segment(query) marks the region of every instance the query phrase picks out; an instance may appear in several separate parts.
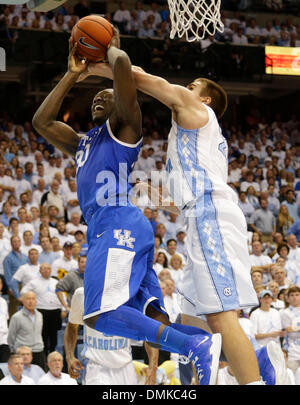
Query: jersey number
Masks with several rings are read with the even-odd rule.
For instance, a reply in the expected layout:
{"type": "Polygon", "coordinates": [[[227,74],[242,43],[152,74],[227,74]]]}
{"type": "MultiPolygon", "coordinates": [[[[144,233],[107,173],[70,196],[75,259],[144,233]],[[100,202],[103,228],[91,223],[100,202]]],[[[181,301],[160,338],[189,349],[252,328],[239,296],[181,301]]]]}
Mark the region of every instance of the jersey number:
{"type": "Polygon", "coordinates": [[[88,158],[90,148],[90,144],[87,144],[86,148],[83,150],[78,151],[76,154],[76,160],[77,166],[78,168],[83,166],[84,165],[88,158]]]}

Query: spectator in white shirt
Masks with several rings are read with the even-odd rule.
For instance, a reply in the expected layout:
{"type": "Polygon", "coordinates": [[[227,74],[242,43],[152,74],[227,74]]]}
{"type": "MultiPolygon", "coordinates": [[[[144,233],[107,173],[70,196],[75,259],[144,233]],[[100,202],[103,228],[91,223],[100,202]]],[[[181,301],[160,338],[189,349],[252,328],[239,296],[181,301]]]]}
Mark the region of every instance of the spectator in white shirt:
{"type": "Polygon", "coordinates": [[[247,191],[247,189],[251,186],[253,186],[257,193],[260,193],[260,187],[258,183],[254,181],[254,174],[252,171],[248,171],[246,178],[246,181],[243,181],[241,184],[240,191],[247,191]]]}
{"type": "Polygon", "coordinates": [[[266,42],[270,39],[269,38],[273,36],[278,37],[278,32],[273,26],[273,24],[271,20],[268,20],[266,23],[265,28],[262,28],[261,31],[261,35],[264,41],[266,42]]]}
{"type": "Polygon", "coordinates": [[[25,254],[23,255],[28,255],[29,251],[32,249],[36,249],[37,252],[41,254],[42,250],[41,246],[33,243],[33,234],[30,230],[26,230],[23,234],[23,243],[21,247],[21,253],[25,254]]]}
{"type": "Polygon", "coordinates": [[[15,172],[16,174],[16,178],[13,182],[11,179],[11,184],[13,184],[15,188],[15,194],[18,200],[19,200],[21,194],[26,191],[28,190],[32,190],[32,186],[31,185],[28,181],[23,178],[23,168],[19,166],[20,167],[17,167],[15,172]]]}
{"type": "Polygon", "coordinates": [[[143,5],[141,1],[137,1],[135,5],[135,10],[137,13],[138,18],[140,25],[146,18],[146,13],[143,9],[143,5]]]}
{"type": "Polygon", "coordinates": [[[28,262],[20,266],[15,273],[12,278],[11,285],[13,289],[14,296],[18,299],[20,295],[19,290],[19,284],[23,287],[28,284],[31,280],[36,278],[39,273],[39,269],[38,258],[39,255],[37,250],[34,248],[28,252],[28,262]]]}
{"type": "Polygon", "coordinates": [[[154,24],[156,28],[162,21],[161,15],[160,14],[158,10],[158,4],[154,2],[151,3],[151,8],[146,13],[146,17],[149,17],[147,16],[152,15],[154,18],[154,24]]]}
{"type": "Polygon", "coordinates": [[[0,274],[4,274],[3,265],[3,261],[5,257],[11,250],[11,245],[8,238],[4,238],[4,233],[5,229],[3,224],[0,221],[0,274]]]}
{"type": "Polygon", "coordinates": [[[175,254],[179,255],[181,257],[183,266],[184,265],[186,265],[186,261],[183,255],[178,252],[177,249],[177,241],[174,239],[169,239],[167,242],[167,250],[161,249],[158,250],[158,254],[162,251],[166,255],[169,264],[171,257],[175,254]]]}
{"type": "Polygon", "coordinates": [[[156,169],[155,168],[155,160],[149,156],[148,151],[148,149],[145,145],[141,150],[141,152],[136,163],[135,162],[134,171],[141,171],[145,172],[148,178],[151,178],[151,171],[156,169]]]}
{"type": "Polygon", "coordinates": [[[18,354],[11,354],[8,360],[8,366],[9,374],[0,381],[0,385],[35,385],[35,384],[34,380],[27,376],[23,375],[24,365],[22,356],[18,354]]]}
{"type": "Polygon", "coordinates": [[[39,178],[37,181],[37,187],[33,192],[33,203],[38,207],[40,207],[41,203],[42,196],[45,194],[46,190],[45,182],[44,178],[39,178]]]}
{"type": "Polygon", "coordinates": [[[18,212],[19,223],[18,226],[19,234],[20,232],[23,237],[24,232],[27,231],[27,230],[32,232],[33,235],[35,232],[33,225],[28,222],[27,222],[26,218],[27,214],[27,210],[25,208],[21,207],[22,208],[19,208],[17,212],[18,212]]]}
{"type": "Polygon", "coordinates": [[[65,206],[68,214],[68,218],[70,218],[74,212],[81,215],[81,210],[79,204],[77,192],[77,187],[76,182],[74,179],[70,179],[68,183],[68,191],[66,192],[64,196],[65,202],[65,206]]]}
{"type": "Polygon", "coordinates": [[[59,219],[57,222],[57,226],[58,234],[57,236],[60,242],[61,247],[62,246],[67,242],[74,243],[75,241],[75,239],[73,235],[68,234],[67,230],[66,229],[66,224],[64,219],[59,219]]]}
{"type": "Polygon", "coordinates": [[[283,300],[278,299],[279,291],[279,287],[278,283],[274,280],[271,280],[267,285],[267,289],[271,291],[273,295],[272,300],[272,305],[274,308],[278,310],[283,309],[285,308],[285,304],[283,300]]]}
{"type": "Polygon", "coordinates": [[[296,236],[293,234],[289,234],[287,237],[287,242],[290,249],[287,257],[290,261],[290,259],[295,260],[300,262],[300,248],[298,247],[297,240],[296,236]]]}
{"type": "Polygon", "coordinates": [[[59,189],[60,185],[58,181],[57,180],[53,180],[50,187],[50,191],[46,192],[42,197],[41,201],[41,205],[48,209],[52,206],[53,206],[57,207],[58,211],[58,217],[64,217],[65,212],[64,208],[64,204],[62,196],[59,193],[59,189]]]}
{"type": "Polygon", "coordinates": [[[173,279],[169,278],[164,281],[166,288],[165,293],[166,291],[166,295],[164,297],[164,304],[170,320],[171,322],[175,322],[179,313],[181,313],[181,311],[178,305],[176,298],[176,294],[174,293],[175,289],[175,283],[173,279]]]}
{"type": "Polygon", "coordinates": [[[47,355],[47,363],[49,370],[46,375],[40,378],[37,385],[77,385],[77,381],[69,376],[68,374],[62,372],[63,366],[63,359],[62,355],[58,352],[54,351],[47,355]]]}
{"type": "Polygon", "coordinates": [[[248,26],[245,31],[245,35],[247,36],[248,40],[251,43],[253,41],[254,37],[259,36],[261,35],[261,31],[259,27],[258,27],[256,23],[256,19],[255,18],[251,18],[248,26]]]}
{"type": "Polygon", "coordinates": [[[12,182],[12,180],[9,176],[5,175],[5,167],[1,162],[0,165],[0,184],[4,192],[4,199],[7,199],[8,195],[15,192],[15,189],[14,182],[12,182]]]}
{"type": "Polygon", "coordinates": [[[88,232],[87,231],[87,226],[80,223],[81,215],[81,214],[75,212],[71,215],[70,222],[69,221],[66,225],[66,230],[68,234],[73,235],[74,235],[76,231],[80,230],[84,233],[88,232]]]}
{"type": "Polygon", "coordinates": [[[268,342],[273,341],[279,345],[280,345],[280,338],[285,336],[286,332],[282,330],[282,325],[280,316],[279,311],[271,307],[273,295],[271,291],[267,290],[262,290],[259,295],[260,307],[253,311],[250,316],[250,319],[253,324],[254,331],[256,340],[259,347],[265,346],[268,342]]]}
{"type": "Polygon", "coordinates": [[[248,39],[246,35],[244,35],[242,27],[238,27],[237,32],[233,34],[232,39],[232,43],[238,45],[247,45],[248,43],[248,39]]]}
{"type": "Polygon", "coordinates": [[[287,299],[289,303],[289,307],[280,312],[282,324],[287,333],[286,341],[284,343],[284,347],[287,351],[288,357],[288,366],[295,374],[300,365],[300,349],[299,345],[300,335],[300,288],[296,286],[292,286],[287,292],[287,299]]]}
{"type": "Polygon", "coordinates": [[[124,34],[127,23],[131,20],[131,16],[129,11],[127,10],[127,6],[125,2],[124,1],[120,3],[120,7],[114,14],[113,18],[113,22],[118,28],[121,34],[124,34]]]}
{"type": "Polygon", "coordinates": [[[35,189],[37,186],[38,180],[41,179],[45,179],[45,167],[43,163],[41,162],[37,163],[36,164],[36,170],[33,172],[35,173],[32,178],[32,183],[35,189]]]}

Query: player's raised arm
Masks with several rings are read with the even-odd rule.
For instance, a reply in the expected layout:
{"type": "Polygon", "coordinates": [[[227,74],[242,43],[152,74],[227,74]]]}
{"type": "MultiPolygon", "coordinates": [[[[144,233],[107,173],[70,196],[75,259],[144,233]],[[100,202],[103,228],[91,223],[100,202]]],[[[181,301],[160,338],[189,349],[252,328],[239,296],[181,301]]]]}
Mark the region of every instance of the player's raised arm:
{"type": "MultiPolygon", "coordinates": [[[[184,104],[190,96],[188,89],[182,86],[169,83],[168,81],[158,76],[152,75],[147,73],[141,68],[136,66],[132,66],[132,73],[135,83],[137,89],[144,93],[156,98],[171,109],[176,106],[184,106],[184,104]]],[[[86,77],[94,75],[109,78],[107,79],[115,80],[114,74],[110,66],[106,63],[96,63],[98,64],[91,63],[86,71],[82,73],[78,79],[80,81],[84,80],[86,77]]]]}
{"type": "Polygon", "coordinates": [[[136,85],[132,73],[132,68],[130,60],[127,54],[123,51],[119,49],[120,41],[118,32],[114,27],[114,35],[109,46],[107,53],[108,61],[113,73],[114,81],[114,92],[116,112],[110,119],[111,125],[113,125],[117,128],[122,124],[118,132],[118,138],[123,141],[134,144],[141,138],[142,122],[140,108],[137,99],[136,85]]]}
{"type": "Polygon", "coordinates": [[[57,121],[57,117],[63,101],[67,94],[76,82],[80,74],[84,72],[87,67],[87,63],[78,59],[75,54],[76,45],[74,45],[70,39],[69,46],[69,50],[68,71],[43,102],[34,115],[32,123],[37,132],[42,136],[50,143],[64,152],[73,156],[75,155],[79,141],[79,136],[72,128],[63,122],[57,121]]]}

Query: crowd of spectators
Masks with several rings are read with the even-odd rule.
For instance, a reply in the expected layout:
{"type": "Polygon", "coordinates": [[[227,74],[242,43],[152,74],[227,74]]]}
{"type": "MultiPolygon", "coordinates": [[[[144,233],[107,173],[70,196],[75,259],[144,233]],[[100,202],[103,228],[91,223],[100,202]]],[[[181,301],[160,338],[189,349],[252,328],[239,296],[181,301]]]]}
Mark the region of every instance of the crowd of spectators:
{"type": "MultiPolygon", "coordinates": [[[[243,45],[249,44],[300,47],[300,24],[291,17],[270,16],[264,25],[259,25],[254,17],[238,9],[230,13],[230,18],[228,12],[222,7],[221,18],[225,28],[223,33],[218,33],[213,37],[209,36],[201,42],[201,47],[205,48],[215,41],[243,45]]],[[[0,15],[0,25],[8,27],[9,36],[12,41],[18,39],[19,29],[44,30],[52,30],[58,32],[70,32],[79,19],[90,14],[89,6],[85,0],[81,0],[74,6],[64,5],[50,12],[33,12],[27,9],[27,5],[12,5],[4,6],[0,15]]],[[[128,8],[126,2],[121,2],[118,9],[112,13],[107,12],[104,17],[117,27],[122,35],[127,35],[141,38],[168,39],[170,32],[170,15],[167,3],[160,6],[154,1],[150,6],[146,6],[141,1],[137,1],[132,9],[128,8]]]]}
{"type": "MultiPolygon", "coordinates": [[[[1,248],[0,267],[0,285],[2,290],[0,328],[0,362],[5,360],[11,351],[16,352],[19,347],[26,346],[32,351],[34,362],[46,370],[45,356],[57,348],[57,335],[69,310],[70,299],[76,288],[83,285],[86,249],[86,226],[81,215],[76,192],[76,171],[74,160],[48,144],[33,131],[30,122],[19,124],[7,118],[2,120],[0,135],[0,241],[1,248]],[[35,333],[29,333],[28,325],[30,314],[35,314],[35,333]]],[[[229,162],[228,183],[235,191],[248,225],[248,239],[252,280],[260,301],[259,312],[252,311],[243,315],[252,322],[255,337],[259,344],[274,338],[289,353],[287,338],[296,331],[288,332],[287,309],[291,307],[296,314],[300,301],[290,303],[289,299],[300,293],[300,123],[294,113],[284,121],[278,113],[270,123],[263,117],[256,125],[244,130],[224,123],[222,129],[229,146],[229,162]],[[265,332],[266,318],[272,308],[271,331],[265,332]],[[282,313],[280,319],[272,310],[282,313]]],[[[176,290],[180,285],[187,263],[184,218],[157,208],[147,193],[139,192],[132,196],[134,202],[142,211],[153,227],[155,245],[154,268],[160,281],[166,308],[173,323],[180,312],[180,300],[176,290]]],[[[139,157],[133,172],[144,173],[144,179],[166,196],[166,139],[167,129],[144,115],[145,136],[139,157]]],[[[291,368],[295,374],[300,363],[300,356],[292,352],[291,368]]],[[[76,130],[82,133],[79,124],[75,124],[76,130]]]]}

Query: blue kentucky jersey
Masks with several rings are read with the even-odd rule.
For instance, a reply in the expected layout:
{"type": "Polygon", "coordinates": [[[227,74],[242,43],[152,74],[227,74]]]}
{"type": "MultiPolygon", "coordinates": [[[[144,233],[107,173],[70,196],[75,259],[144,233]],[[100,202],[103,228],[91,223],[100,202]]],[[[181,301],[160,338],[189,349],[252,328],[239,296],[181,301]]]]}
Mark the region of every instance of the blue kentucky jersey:
{"type": "Polygon", "coordinates": [[[128,196],[131,186],[128,181],[129,176],[138,157],[142,139],[138,143],[133,145],[125,143],[117,139],[112,132],[110,126],[108,119],[105,124],[100,127],[95,127],[86,134],[82,136],[75,156],[77,171],[77,191],[80,207],[86,222],[88,223],[96,210],[107,205],[114,206],[128,205],[128,196]]]}

